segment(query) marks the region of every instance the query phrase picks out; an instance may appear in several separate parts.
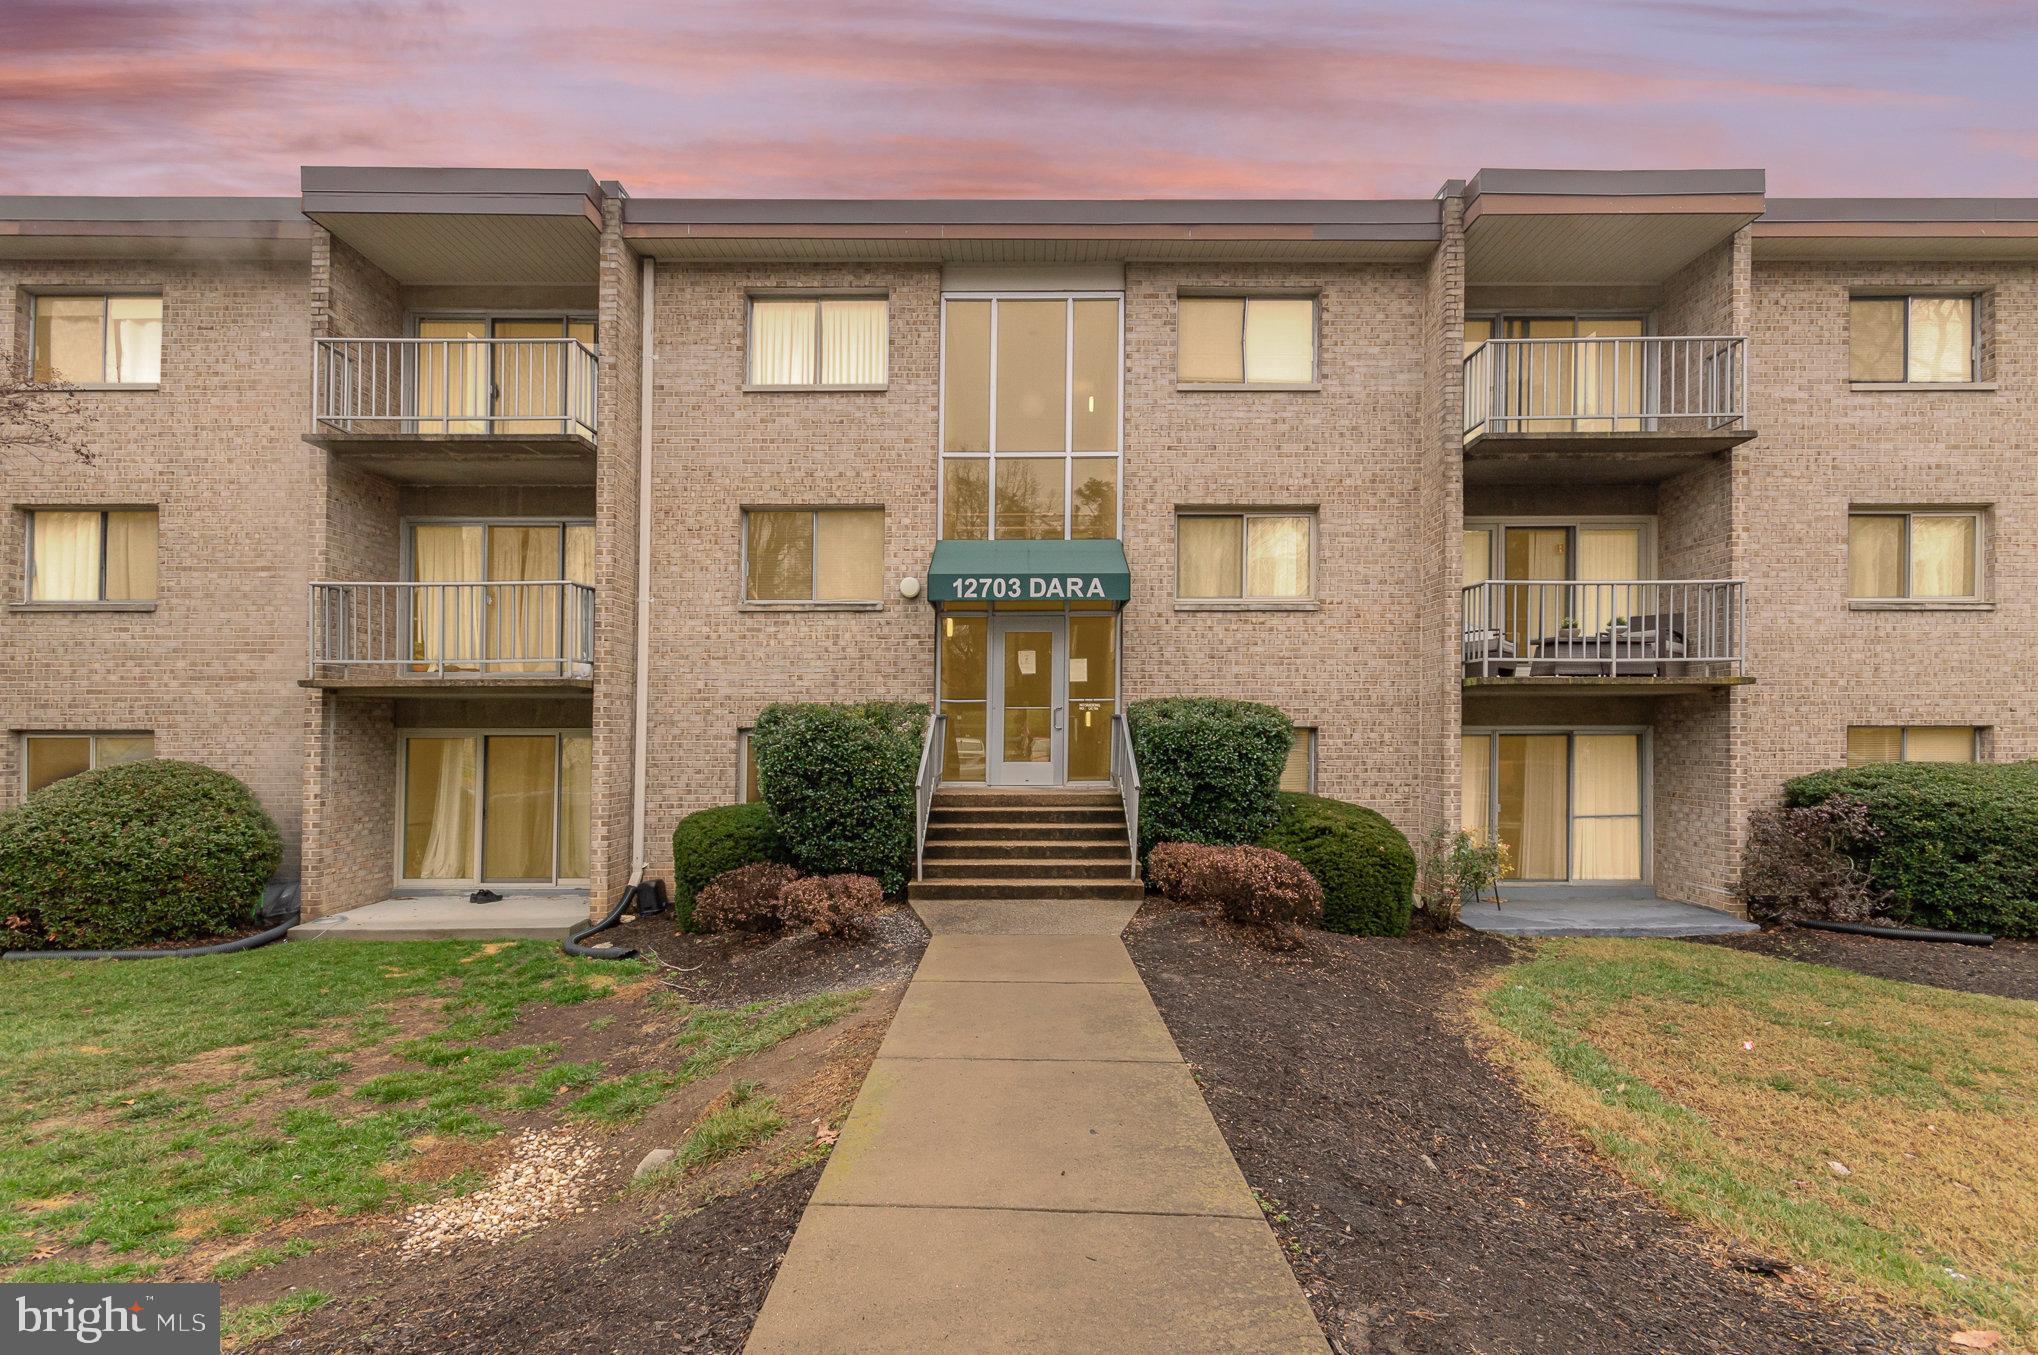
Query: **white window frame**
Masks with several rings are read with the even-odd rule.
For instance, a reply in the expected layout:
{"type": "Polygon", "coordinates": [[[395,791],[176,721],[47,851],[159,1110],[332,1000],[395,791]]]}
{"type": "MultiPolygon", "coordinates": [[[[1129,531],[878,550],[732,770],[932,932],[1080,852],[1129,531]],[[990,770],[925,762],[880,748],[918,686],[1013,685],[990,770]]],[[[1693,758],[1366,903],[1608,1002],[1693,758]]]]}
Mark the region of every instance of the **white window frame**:
{"type": "Polygon", "coordinates": [[[1177,507],[1174,514],[1174,602],[1177,610],[1315,610],[1320,604],[1320,512],[1315,506],[1266,507],[1177,507]],[[1241,557],[1240,592],[1237,596],[1201,597],[1182,593],[1180,560],[1181,520],[1186,517],[1221,517],[1241,520],[1241,557]],[[1287,518],[1302,517],[1308,521],[1309,591],[1301,596],[1264,596],[1247,594],[1244,590],[1250,570],[1247,521],[1253,518],[1287,518]]]}
{"type": "MultiPolygon", "coordinates": [[[[32,741],[47,739],[85,739],[88,743],[88,771],[99,769],[99,740],[103,738],[150,738],[153,747],[156,736],[155,730],[109,730],[75,731],[44,730],[23,733],[19,739],[20,772],[18,780],[19,794],[24,798],[31,793],[28,783],[29,773],[29,746],[32,741]]],[[[151,758],[141,760],[154,760],[158,755],[152,753],[151,758]]]]}
{"type": "MultiPolygon", "coordinates": [[[[553,737],[554,743],[553,805],[551,810],[553,875],[549,881],[495,881],[523,889],[567,888],[587,885],[591,877],[565,877],[558,874],[560,815],[563,797],[563,739],[568,736],[592,737],[591,727],[469,728],[409,727],[396,729],[394,778],[395,794],[391,871],[394,888],[455,892],[476,889],[489,882],[483,873],[486,822],[487,760],[486,740],[490,737],[553,737]],[[476,778],[474,792],[474,831],[471,846],[475,875],[458,879],[413,879],[403,876],[408,765],[407,744],[411,738],[455,739],[468,738],[476,741],[476,778]]],[[[591,783],[589,813],[594,814],[591,783]]]]}
{"type": "Polygon", "coordinates": [[[738,594],[741,608],[748,610],[875,610],[883,608],[885,545],[891,526],[889,512],[880,503],[790,505],[744,504],[739,514],[738,594]],[[818,585],[820,557],[818,518],[821,513],[834,512],[878,512],[883,515],[883,534],[880,539],[880,576],[878,596],[870,599],[819,599],[811,596],[818,585]],[[810,595],[807,599],[753,599],[748,594],[748,518],[753,513],[807,513],[810,519],[810,595]]]}
{"type": "Polygon", "coordinates": [[[1000,458],[1045,459],[1060,455],[1064,470],[1062,541],[1073,539],[1073,462],[1077,459],[1114,459],[1116,473],[1114,539],[1124,538],[1124,459],[1127,386],[1125,366],[1126,294],[1122,291],[1035,291],[946,291],[941,296],[940,349],[937,364],[940,391],[936,450],[940,461],[935,530],[940,541],[948,482],[947,465],[954,460],[987,462],[987,526],[984,538],[964,538],[997,541],[997,466],[1000,458]],[[1066,301],[1064,429],[1062,451],[1041,450],[1002,452],[998,446],[997,409],[998,303],[1005,301],[1066,301]],[[1109,300],[1118,303],[1117,355],[1118,399],[1114,451],[1073,451],[1074,384],[1073,379],[1074,301],[1109,300]],[[990,368],[987,395],[989,411],[989,449],[983,452],[946,452],[947,356],[949,303],[953,301],[990,301],[990,368]]]}
{"type": "Polygon", "coordinates": [[[1178,290],[1176,298],[1176,390],[1181,391],[1227,392],[1311,392],[1321,390],[1323,304],[1321,290],[1268,288],[1236,290],[1187,288],[1178,290]],[[1242,312],[1240,343],[1242,382],[1199,382],[1182,380],[1180,305],[1185,300],[1242,300],[1248,313],[1254,300],[1309,301],[1311,305],[1311,375],[1307,382],[1253,381],[1245,360],[1245,333],[1250,321],[1242,312]]]}
{"type": "MultiPolygon", "coordinates": [[[[50,383],[60,389],[87,391],[154,391],[160,389],[161,382],[121,382],[105,380],[105,354],[108,319],[108,304],[115,299],[152,299],[163,302],[162,290],[146,288],[116,290],[45,288],[29,294],[28,339],[28,373],[32,378],[36,362],[36,311],[42,299],[52,297],[91,297],[101,301],[101,335],[99,344],[101,379],[95,382],[65,382],[60,380],[50,383]]],[[[167,349],[167,317],[159,312],[160,349],[167,349]]]]}
{"type": "Polygon", "coordinates": [[[1563,527],[1571,530],[1570,569],[1575,576],[1577,564],[1576,540],[1579,529],[1610,529],[1637,528],[1640,533],[1640,580],[1645,581],[1655,578],[1659,565],[1657,554],[1658,518],[1651,516],[1587,516],[1583,515],[1535,516],[1480,515],[1465,517],[1461,525],[1464,532],[1484,530],[1489,533],[1488,579],[1501,582],[1505,563],[1505,531],[1509,528],[1533,529],[1563,527]]]}
{"type": "Polygon", "coordinates": [[[748,393],[819,392],[888,392],[892,365],[890,292],[883,289],[841,289],[749,290],[744,296],[744,332],[741,391],[748,393]],[[864,301],[877,300],[885,303],[885,380],[877,383],[823,383],[818,379],[825,364],[819,307],[825,301],[864,301]],[[810,300],[815,307],[814,381],[802,383],[758,383],[753,380],[754,309],[758,302],[789,302],[810,300]]]}
{"type": "Polygon", "coordinates": [[[1989,595],[1986,580],[1988,511],[1984,508],[1963,506],[1950,507],[1850,505],[1847,511],[1847,554],[1848,602],[1850,606],[1925,609],[1937,607],[1959,607],[1985,603],[1989,595]],[[1974,591],[1968,595],[1918,596],[1912,592],[1912,520],[1917,517],[1965,517],[1973,520],[1973,565],[1974,591]],[[1890,596],[1855,596],[1851,590],[1851,523],[1857,517],[1895,517],[1903,520],[1902,561],[1902,593],[1890,596]]]}
{"type": "Polygon", "coordinates": [[[1848,373],[1851,385],[1857,389],[1877,389],[1900,388],[1959,390],[1983,384],[1981,335],[1984,292],[1954,288],[1949,290],[1888,291],[1877,289],[1850,292],[1847,298],[1849,322],[1846,330],[1848,345],[1848,373]],[[1965,299],[1970,303],[1969,374],[1965,381],[1927,381],[1914,379],[1910,374],[1910,335],[1912,303],[1917,300],[1965,299]],[[1903,303],[1903,323],[1901,345],[1904,363],[1904,377],[1898,380],[1857,379],[1852,376],[1852,304],[1864,301],[1899,301],[1903,303]]]}
{"type": "Polygon", "coordinates": [[[23,532],[20,608],[42,611],[85,610],[153,610],[161,598],[161,509],[157,504],[78,505],[74,506],[38,504],[23,508],[21,517],[23,532]],[[56,599],[38,600],[34,598],[35,560],[35,516],[41,513],[96,513],[99,518],[99,571],[96,596],[88,599],[56,599]],[[157,519],[157,597],[113,600],[106,598],[110,515],[114,513],[145,513],[155,514],[157,519]]]}

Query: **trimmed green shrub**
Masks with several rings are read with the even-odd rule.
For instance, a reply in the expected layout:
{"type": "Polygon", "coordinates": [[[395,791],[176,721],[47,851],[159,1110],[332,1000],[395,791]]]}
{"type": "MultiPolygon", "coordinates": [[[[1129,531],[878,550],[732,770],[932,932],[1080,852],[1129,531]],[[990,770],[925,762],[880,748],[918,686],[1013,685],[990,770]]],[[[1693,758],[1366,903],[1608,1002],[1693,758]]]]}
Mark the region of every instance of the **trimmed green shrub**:
{"type": "Polygon", "coordinates": [[[201,941],[249,925],[282,858],[281,836],[248,787],[226,773],[182,760],[150,760],[82,773],[51,784],[0,816],[0,940],[10,949],[120,949],[164,941],[201,941]]]}
{"type": "Polygon", "coordinates": [[[1277,794],[1278,818],[1258,844],[1281,851],[1302,863],[1323,888],[1323,927],[1346,934],[1397,936],[1407,933],[1411,917],[1416,866],[1413,852],[1404,835],[1380,814],[1364,806],[1308,794],[1284,792],[1277,794]]]}
{"type": "Polygon", "coordinates": [[[721,874],[742,866],[764,862],[789,864],[791,855],[765,803],[743,803],[701,810],[683,818],[675,828],[673,843],[675,871],[672,908],[676,925],[682,930],[692,929],[695,901],[700,890],[721,874]]]}
{"type": "Polygon", "coordinates": [[[1125,711],[1141,781],[1139,821],[1141,862],[1158,842],[1183,842],[1230,846],[1255,844],[1276,822],[1279,780],[1291,746],[1292,724],[1284,714],[1271,706],[1243,701],[1207,698],[1158,698],[1131,703],[1125,711]]]}
{"type": "Polygon", "coordinates": [[[876,878],[887,896],[902,889],[911,870],[915,832],[915,781],[928,718],[925,704],[874,702],[859,704],[775,704],[762,711],[751,733],[763,794],[796,866],[811,874],[864,874],[876,878]]]}
{"type": "Polygon", "coordinates": [[[1862,802],[1879,838],[1849,848],[1878,889],[1888,894],[1887,912],[1901,920],[1927,927],[1988,932],[2005,937],[2038,937],[2038,761],[2009,764],[1912,763],[1879,765],[1816,773],[1786,782],[1784,804],[1795,809],[1843,796],[1862,802]]]}

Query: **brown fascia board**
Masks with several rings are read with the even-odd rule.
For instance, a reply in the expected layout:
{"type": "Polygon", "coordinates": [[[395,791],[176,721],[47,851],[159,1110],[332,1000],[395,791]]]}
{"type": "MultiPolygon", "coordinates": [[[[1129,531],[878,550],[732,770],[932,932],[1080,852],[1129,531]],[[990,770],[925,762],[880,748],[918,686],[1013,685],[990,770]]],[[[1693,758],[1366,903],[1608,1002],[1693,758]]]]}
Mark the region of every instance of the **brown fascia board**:
{"type": "Polygon", "coordinates": [[[1255,239],[1436,241],[1440,238],[1439,209],[1435,200],[990,200],[629,199],[624,206],[625,233],[636,237],[976,239],[1255,239]]]}
{"type": "Polygon", "coordinates": [[[1468,203],[1486,194],[1513,197],[1547,196],[1581,198],[1662,197],[1763,197],[1767,179],[1762,169],[1644,170],[1565,169],[1481,169],[1463,187],[1468,203]]]}
{"type": "Polygon", "coordinates": [[[2038,198],[1820,198],[1816,199],[1775,199],[1754,225],[1756,235],[1769,237],[2038,237],[2038,198]]]}
{"type": "Polygon", "coordinates": [[[306,166],[301,171],[302,209],[305,215],[323,223],[326,217],[351,214],[582,216],[600,228],[602,186],[585,170],[306,166]]]}
{"type": "Polygon", "coordinates": [[[23,236],[139,237],[281,239],[309,238],[312,229],[293,198],[237,197],[134,197],[25,195],[0,197],[0,235],[23,236]]]}

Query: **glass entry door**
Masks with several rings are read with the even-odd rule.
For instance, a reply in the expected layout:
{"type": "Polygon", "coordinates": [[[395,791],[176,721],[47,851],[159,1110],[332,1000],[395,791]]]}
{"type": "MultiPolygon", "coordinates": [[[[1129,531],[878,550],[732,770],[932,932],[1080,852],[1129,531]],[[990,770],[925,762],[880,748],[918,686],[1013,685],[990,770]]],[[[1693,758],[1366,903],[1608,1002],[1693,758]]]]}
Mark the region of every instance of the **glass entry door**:
{"type": "Polygon", "coordinates": [[[591,737],[584,731],[517,733],[452,732],[404,736],[398,878],[405,883],[457,885],[488,882],[548,884],[586,878],[589,872],[591,737]]]}
{"type": "Polygon", "coordinates": [[[1005,786],[1051,786],[1063,783],[1067,618],[1063,615],[1021,614],[990,617],[989,784],[1005,786]]]}
{"type": "Polygon", "coordinates": [[[1468,733],[1462,739],[1462,827],[1481,841],[1497,840],[1507,851],[1503,878],[1525,882],[1638,882],[1644,878],[1644,746],[1638,732],[1560,732],[1468,733]]]}

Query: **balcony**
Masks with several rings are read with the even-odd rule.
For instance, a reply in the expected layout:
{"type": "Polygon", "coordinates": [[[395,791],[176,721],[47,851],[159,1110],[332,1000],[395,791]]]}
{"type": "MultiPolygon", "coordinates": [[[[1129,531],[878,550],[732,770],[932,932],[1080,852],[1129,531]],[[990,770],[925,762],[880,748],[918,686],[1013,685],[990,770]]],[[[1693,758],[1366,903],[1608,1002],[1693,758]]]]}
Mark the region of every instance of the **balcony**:
{"type": "Polygon", "coordinates": [[[577,339],[389,339],[329,338],[314,340],[313,431],[307,440],[389,480],[411,483],[586,484],[593,483],[598,363],[595,349],[577,339]]]}
{"type": "Polygon", "coordinates": [[[588,585],[566,581],[512,582],[315,582],[310,585],[307,687],[414,695],[424,691],[586,691],[592,687],[595,590],[588,585]]]}
{"type": "Polygon", "coordinates": [[[1743,337],[1628,337],[1489,340],[1464,357],[1464,437],[1467,481],[1489,483],[1569,481],[1584,483],[1650,483],[1674,477],[1755,436],[1747,426],[1747,355],[1743,337]]]}
{"type": "Polygon", "coordinates": [[[1497,580],[1472,584],[1462,589],[1461,644],[1466,685],[1583,687],[1627,686],[1647,690],[1694,689],[1745,684],[1745,582],[1724,580],[1497,580]]]}

